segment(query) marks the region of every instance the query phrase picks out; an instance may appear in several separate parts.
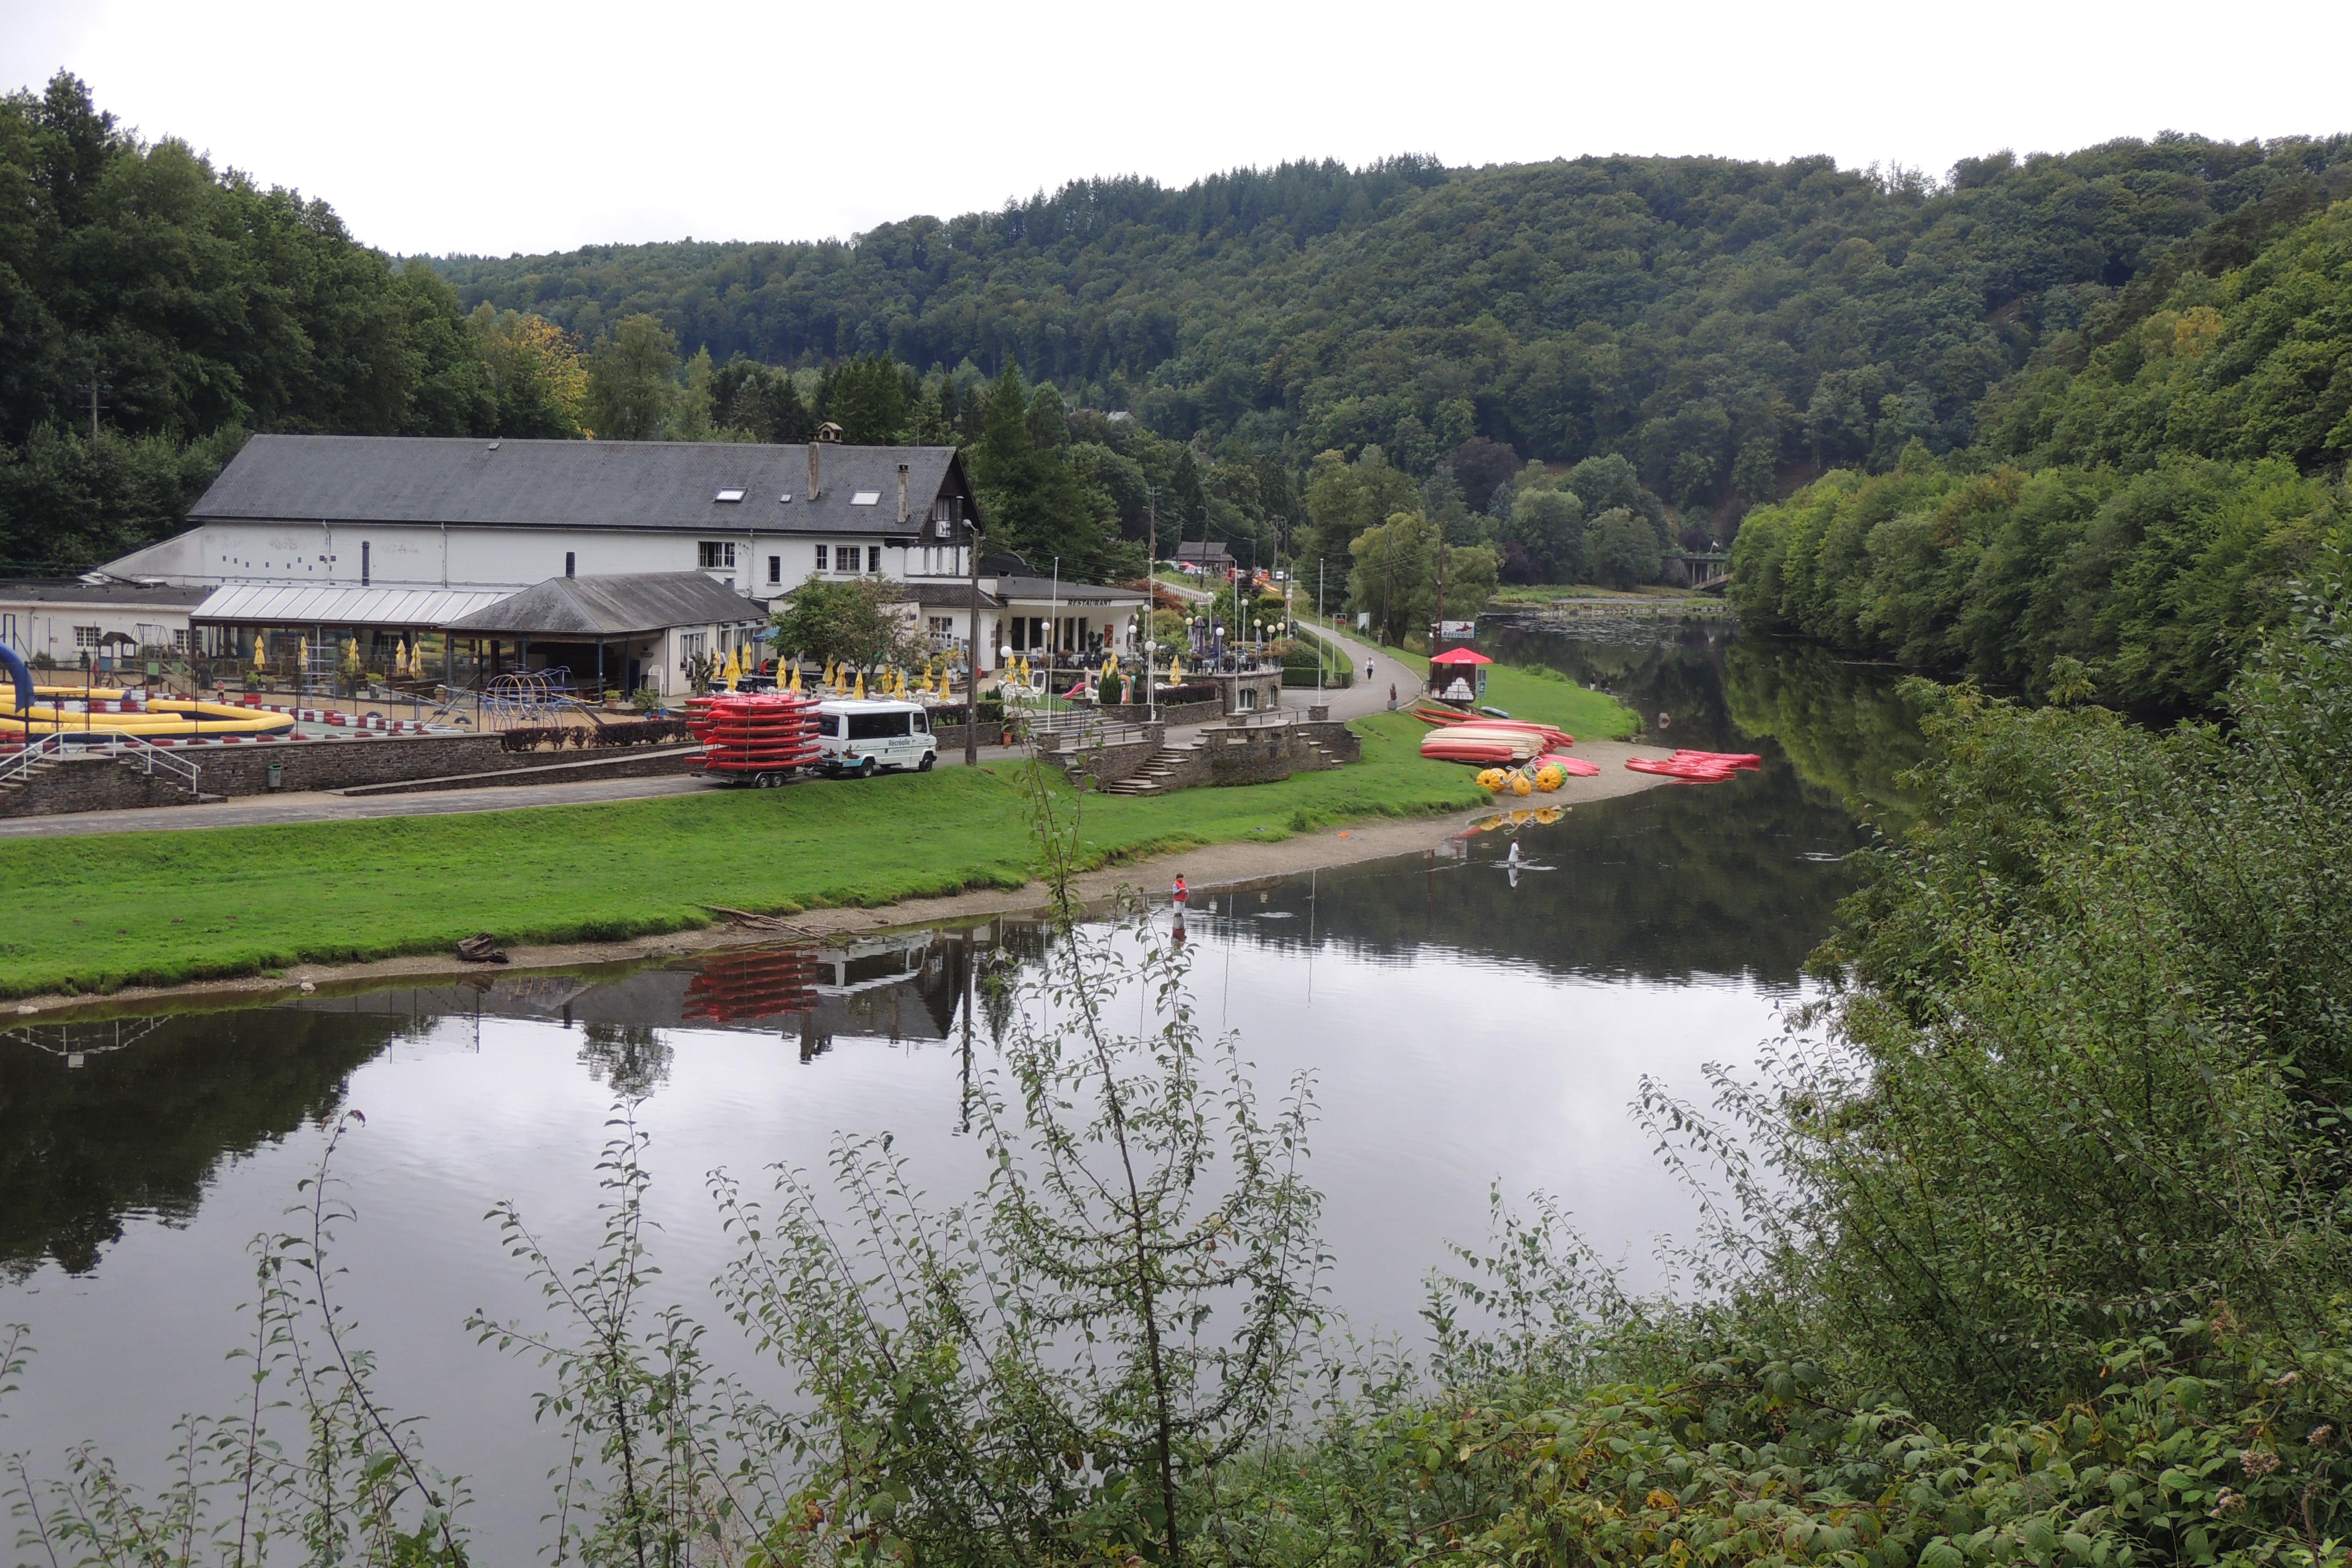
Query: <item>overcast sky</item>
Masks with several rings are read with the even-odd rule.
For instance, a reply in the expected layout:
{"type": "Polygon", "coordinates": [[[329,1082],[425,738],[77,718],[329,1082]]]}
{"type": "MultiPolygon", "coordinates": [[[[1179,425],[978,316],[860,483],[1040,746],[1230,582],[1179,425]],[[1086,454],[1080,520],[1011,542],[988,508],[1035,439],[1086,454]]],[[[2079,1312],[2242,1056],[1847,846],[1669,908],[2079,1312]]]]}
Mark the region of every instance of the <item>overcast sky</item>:
{"type": "Polygon", "coordinates": [[[1174,184],[1232,166],[1328,155],[1356,163],[1410,150],[1458,165],[1613,153],[1719,153],[1772,160],[1824,152],[1847,167],[1893,161],[1939,174],[1958,158],[2000,149],[2058,151],[2172,128],[2232,139],[2352,130],[2352,3],[1914,5],[1823,0],[1790,3],[1327,5],[1193,0],[1186,5],[699,3],[632,4],[420,0],[371,6],[304,0],[0,0],[0,85],[37,87],[60,66],[83,77],[102,106],[151,139],[173,134],[261,180],[326,198],[363,241],[398,252],[537,252],[618,240],[839,237],[911,213],[953,216],[1084,175],[1141,173],[1174,184]]]}

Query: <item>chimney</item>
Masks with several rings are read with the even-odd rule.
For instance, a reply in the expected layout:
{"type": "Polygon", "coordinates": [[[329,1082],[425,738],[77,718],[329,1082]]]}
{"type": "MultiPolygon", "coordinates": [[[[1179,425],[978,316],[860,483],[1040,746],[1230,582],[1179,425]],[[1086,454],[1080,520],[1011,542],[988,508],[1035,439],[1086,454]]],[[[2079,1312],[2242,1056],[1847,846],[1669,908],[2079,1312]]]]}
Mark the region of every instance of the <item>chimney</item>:
{"type": "Polygon", "coordinates": [[[898,490],[898,520],[902,526],[909,520],[908,494],[909,464],[900,463],[897,465],[898,490]]]}
{"type": "Polygon", "coordinates": [[[812,439],[806,446],[808,470],[807,500],[814,503],[821,492],[821,462],[819,443],[812,439]]]}

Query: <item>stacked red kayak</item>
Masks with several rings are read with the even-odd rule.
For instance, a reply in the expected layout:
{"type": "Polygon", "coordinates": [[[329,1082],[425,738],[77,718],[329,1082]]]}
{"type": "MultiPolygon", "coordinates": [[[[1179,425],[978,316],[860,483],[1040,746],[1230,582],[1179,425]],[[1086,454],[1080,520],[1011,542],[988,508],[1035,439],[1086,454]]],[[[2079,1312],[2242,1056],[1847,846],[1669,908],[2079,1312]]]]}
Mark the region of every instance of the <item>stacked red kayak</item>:
{"type": "MultiPolygon", "coordinates": [[[[1573,737],[1553,727],[1524,721],[1491,719],[1424,705],[1413,710],[1415,716],[1434,726],[1419,749],[1424,757],[1485,766],[1508,766],[1527,763],[1554,749],[1563,750],[1573,744],[1573,737]]],[[[1583,773],[1581,764],[1568,768],[1570,773],[1583,773]]]]}
{"type": "Polygon", "coordinates": [[[1725,753],[1678,749],[1670,759],[1661,760],[1637,757],[1626,759],[1625,766],[1632,771],[1671,777],[1685,782],[1722,782],[1734,776],[1738,772],[1760,767],[1761,756],[1751,753],[1725,753]]]}
{"type": "Polygon", "coordinates": [[[688,701],[688,728],[705,746],[704,766],[708,771],[722,773],[778,776],[816,762],[816,700],[789,693],[744,694],[716,693],[688,701]]]}

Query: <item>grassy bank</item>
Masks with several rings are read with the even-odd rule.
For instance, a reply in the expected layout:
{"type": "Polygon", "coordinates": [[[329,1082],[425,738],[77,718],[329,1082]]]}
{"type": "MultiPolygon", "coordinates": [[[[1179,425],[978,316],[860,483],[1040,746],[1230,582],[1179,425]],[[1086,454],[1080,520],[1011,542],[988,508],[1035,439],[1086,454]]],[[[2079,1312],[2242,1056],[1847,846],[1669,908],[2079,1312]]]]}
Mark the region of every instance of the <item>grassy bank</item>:
{"type": "MultiPolygon", "coordinates": [[[[978,887],[1017,887],[1030,879],[1035,859],[1017,764],[759,792],[733,791],[603,805],[536,807],[487,814],[23,840],[0,844],[0,884],[49,894],[19,898],[0,950],[0,996],[250,974],[299,963],[346,962],[447,949],[460,937],[484,930],[510,943],[609,940],[709,924],[708,903],[782,913],[819,905],[874,906],[978,887]]],[[[1246,788],[1193,790],[1157,798],[1086,797],[1077,847],[1090,867],[1171,848],[1288,835],[1351,820],[1442,813],[1484,801],[1468,771],[1418,757],[1419,724],[1401,714],[1361,721],[1366,760],[1355,767],[1246,788]]]]}

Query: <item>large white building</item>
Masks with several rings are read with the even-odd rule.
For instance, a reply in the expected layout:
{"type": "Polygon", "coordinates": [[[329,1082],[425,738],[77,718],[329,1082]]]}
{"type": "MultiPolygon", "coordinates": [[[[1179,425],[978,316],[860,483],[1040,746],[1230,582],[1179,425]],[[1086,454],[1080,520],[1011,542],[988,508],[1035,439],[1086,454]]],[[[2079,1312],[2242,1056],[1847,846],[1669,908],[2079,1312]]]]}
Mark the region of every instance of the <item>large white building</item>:
{"type": "MultiPolygon", "coordinates": [[[[476,616],[482,606],[556,578],[628,578],[698,571],[757,605],[734,630],[714,621],[709,647],[738,637],[807,579],[881,576],[908,584],[908,607],[945,647],[970,641],[971,552],[985,529],[956,448],[940,447],[611,442],[262,435],[250,439],[189,513],[188,531],[106,564],[102,576],[118,583],[210,592],[185,611],[190,638],[214,655],[241,654],[254,637],[408,639],[476,616]]],[[[980,580],[980,668],[994,668],[1000,650],[1129,648],[1145,605],[1143,593],[985,570],[980,580]]]]}

